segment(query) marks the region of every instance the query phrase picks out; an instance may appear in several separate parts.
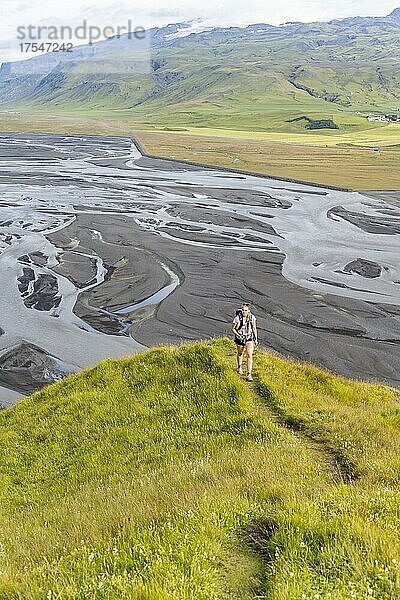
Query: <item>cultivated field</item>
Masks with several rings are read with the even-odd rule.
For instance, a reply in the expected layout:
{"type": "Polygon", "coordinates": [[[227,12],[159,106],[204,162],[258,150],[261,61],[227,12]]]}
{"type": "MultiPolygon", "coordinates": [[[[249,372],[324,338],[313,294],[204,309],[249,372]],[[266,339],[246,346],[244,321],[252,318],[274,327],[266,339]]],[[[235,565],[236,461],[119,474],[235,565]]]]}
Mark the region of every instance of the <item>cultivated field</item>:
{"type": "Polygon", "coordinates": [[[72,115],[60,114],[47,115],[43,113],[32,115],[25,114],[11,115],[0,112],[0,131],[6,132],[86,134],[136,137],[141,141],[148,153],[157,156],[187,160],[214,166],[219,166],[279,177],[289,178],[359,190],[400,190],[400,125],[377,126],[366,129],[358,129],[355,133],[319,132],[259,131],[199,128],[172,128],[162,131],[162,127],[151,128],[135,121],[125,113],[119,118],[113,113],[106,115],[94,113],[72,115]]]}

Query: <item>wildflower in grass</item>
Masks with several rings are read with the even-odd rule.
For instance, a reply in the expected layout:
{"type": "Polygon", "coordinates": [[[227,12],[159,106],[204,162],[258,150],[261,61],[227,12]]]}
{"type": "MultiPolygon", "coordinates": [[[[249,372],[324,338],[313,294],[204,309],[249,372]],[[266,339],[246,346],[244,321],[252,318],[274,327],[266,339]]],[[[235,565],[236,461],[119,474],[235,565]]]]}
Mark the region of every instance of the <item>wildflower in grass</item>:
{"type": "Polygon", "coordinates": [[[88,561],[89,563],[93,563],[95,558],[95,556],[93,552],[91,552],[88,557],[88,561]]]}

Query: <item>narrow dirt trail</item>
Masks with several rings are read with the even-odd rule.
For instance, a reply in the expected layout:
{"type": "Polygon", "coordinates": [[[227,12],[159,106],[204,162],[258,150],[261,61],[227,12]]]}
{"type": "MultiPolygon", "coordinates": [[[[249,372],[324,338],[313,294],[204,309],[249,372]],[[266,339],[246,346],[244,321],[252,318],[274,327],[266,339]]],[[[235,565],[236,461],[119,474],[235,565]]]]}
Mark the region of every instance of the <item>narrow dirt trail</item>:
{"type": "Polygon", "coordinates": [[[293,417],[281,409],[272,392],[265,383],[261,382],[259,378],[255,376],[255,380],[252,386],[252,392],[254,400],[258,405],[261,405],[266,415],[278,426],[283,427],[291,432],[303,443],[315,451],[317,460],[328,466],[337,484],[351,484],[358,480],[359,475],[357,467],[341,452],[316,434],[309,432],[302,421],[293,417]]]}

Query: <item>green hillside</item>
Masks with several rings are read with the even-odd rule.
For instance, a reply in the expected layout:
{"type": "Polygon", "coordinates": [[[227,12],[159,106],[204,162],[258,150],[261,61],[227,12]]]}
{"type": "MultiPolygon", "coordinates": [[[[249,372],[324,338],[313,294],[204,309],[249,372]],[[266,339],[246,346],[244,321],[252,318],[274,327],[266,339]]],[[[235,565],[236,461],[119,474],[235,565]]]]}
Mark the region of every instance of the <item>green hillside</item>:
{"type": "Polygon", "coordinates": [[[157,349],[119,361],[112,360],[43,390],[0,415],[0,531],[0,599],[242,600],[260,598],[279,600],[312,599],[396,599],[400,593],[399,496],[399,392],[388,387],[347,381],[310,366],[287,361],[266,352],[257,353],[254,385],[245,384],[233,371],[234,347],[227,339],[207,343],[157,349]]]}
{"type": "Polygon", "coordinates": [[[69,59],[63,56],[61,62],[55,62],[47,55],[18,63],[5,64],[0,71],[0,104],[33,112],[42,110],[65,114],[96,114],[107,119],[119,118],[130,121],[131,126],[150,128],[185,126],[258,131],[269,131],[307,134],[309,121],[295,120],[303,116],[312,121],[333,121],[339,129],[329,133],[342,135],[375,128],[382,124],[368,123],[366,116],[371,112],[400,114],[399,36],[400,20],[397,11],[386,17],[338,19],[327,23],[295,23],[277,27],[263,23],[246,27],[219,28],[185,37],[169,38],[170,28],[151,30],[151,48],[145,52],[123,40],[112,39],[96,44],[86,53],[78,48],[69,59]]]}

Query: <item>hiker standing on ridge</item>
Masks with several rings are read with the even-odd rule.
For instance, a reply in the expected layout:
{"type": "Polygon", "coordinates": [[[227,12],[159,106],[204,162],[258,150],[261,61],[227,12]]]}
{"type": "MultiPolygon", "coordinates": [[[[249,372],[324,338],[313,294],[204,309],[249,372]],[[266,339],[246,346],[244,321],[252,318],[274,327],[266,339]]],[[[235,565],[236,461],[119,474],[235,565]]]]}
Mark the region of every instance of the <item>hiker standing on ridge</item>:
{"type": "Polygon", "coordinates": [[[232,322],[232,330],[235,336],[235,341],[237,348],[237,373],[241,375],[243,372],[242,364],[244,351],[246,348],[247,364],[247,381],[252,381],[252,361],[254,348],[258,345],[258,340],[255,316],[251,314],[250,304],[244,303],[240,309],[236,311],[236,315],[232,322]]]}

